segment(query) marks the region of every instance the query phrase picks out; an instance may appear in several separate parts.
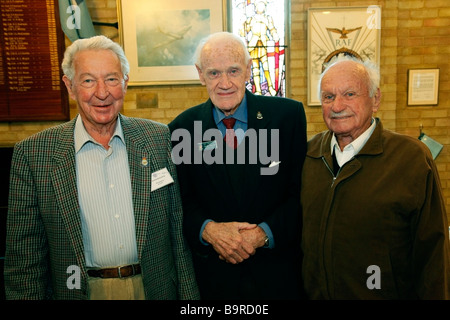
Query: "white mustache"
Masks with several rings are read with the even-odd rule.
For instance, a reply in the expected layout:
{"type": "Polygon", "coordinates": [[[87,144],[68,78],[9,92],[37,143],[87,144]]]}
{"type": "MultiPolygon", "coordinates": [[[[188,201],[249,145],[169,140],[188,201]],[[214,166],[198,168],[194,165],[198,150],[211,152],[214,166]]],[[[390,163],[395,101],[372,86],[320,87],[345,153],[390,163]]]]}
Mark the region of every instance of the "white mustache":
{"type": "Polygon", "coordinates": [[[338,113],[331,111],[330,116],[330,118],[342,118],[351,116],[352,115],[346,112],[340,112],[338,113]]]}

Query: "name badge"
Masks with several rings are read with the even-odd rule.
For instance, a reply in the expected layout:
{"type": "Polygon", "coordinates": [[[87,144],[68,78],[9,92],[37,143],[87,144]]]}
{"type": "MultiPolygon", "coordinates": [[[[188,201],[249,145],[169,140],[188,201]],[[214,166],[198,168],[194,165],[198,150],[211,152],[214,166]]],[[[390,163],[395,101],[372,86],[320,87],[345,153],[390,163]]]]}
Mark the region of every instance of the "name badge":
{"type": "Polygon", "coordinates": [[[216,140],[212,140],[214,141],[210,141],[199,143],[198,144],[198,150],[201,151],[217,149],[217,144],[216,140]]]}
{"type": "Polygon", "coordinates": [[[164,168],[162,169],[152,173],[151,190],[152,192],[158,189],[174,182],[174,181],[167,169],[168,168],[164,168]]]}

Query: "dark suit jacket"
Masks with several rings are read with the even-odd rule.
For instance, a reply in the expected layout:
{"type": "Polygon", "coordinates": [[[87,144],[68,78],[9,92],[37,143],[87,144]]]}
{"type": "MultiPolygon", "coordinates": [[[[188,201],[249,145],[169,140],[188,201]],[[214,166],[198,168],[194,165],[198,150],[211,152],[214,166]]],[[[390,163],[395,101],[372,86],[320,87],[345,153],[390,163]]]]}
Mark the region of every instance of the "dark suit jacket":
{"type": "MultiPolygon", "coordinates": [[[[6,296],[10,299],[87,299],[87,278],[76,182],[74,142],[75,120],[43,131],[26,139],[15,146],[12,162],[8,213],[5,267],[5,278],[6,296]],[[68,289],[67,279],[73,273],[67,273],[69,266],[78,266],[81,272],[81,289],[68,289]]],[[[170,158],[171,147],[170,136],[167,126],[148,120],[130,118],[120,115],[129,160],[136,229],[138,255],[141,265],[146,299],[198,299],[198,290],[194,276],[190,251],[182,236],[182,210],[175,167],[170,158]],[[176,182],[151,193],[151,173],[166,167],[176,182]],[[148,166],[140,165],[144,156],[149,162],[148,166]]]]}
{"type": "MultiPolygon", "coordinates": [[[[267,155],[271,155],[271,143],[272,129],[279,129],[279,140],[273,146],[277,144],[279,148],[279,171],[273,175],[261,175],[261,167],[269,167],[268,163],[262,164],[259,155],[256,164],[250,164],[248,158],[245,164],[237,165],[194,163],[195,153],[199,153],[198,141],[191,140],[191,164],[184,163],[177,165],[185,217],[184,231],[194,252],[194,265],[202,298],[208,299],[253,298],[271,299],[296,298],[300,296],[300,235],[301,229],[300,192],[300,175],[306,151],[306,121],[302,103],[293,100],[281,98],[256,96],[247,91],[248,127],[257,131],[258,143],[263,139],[260,130],[266,129],[268,133],[268,150],[267,155]],[[255,255],[239,264],[233,265],[220,260],[212,247],[201,243],[199,237],[201,226],[207,218],[219,222],[229,222],[234,221],[256,223],[267,222],[274,236],[275,249],[259,248],[255,255]]],[[[207,102],[186,110],[169,124],[174,139],[174,130],[184,127],[194,138],[194,121],[202,121],[202,134],[209,129],[217,129],[213,118],[212,103],[210,99],[207,102]]],[[[223,144],[218,142],[217,153],[223,144]]],[[[177,142],[173,140],[175,149],[177,142]]]]}

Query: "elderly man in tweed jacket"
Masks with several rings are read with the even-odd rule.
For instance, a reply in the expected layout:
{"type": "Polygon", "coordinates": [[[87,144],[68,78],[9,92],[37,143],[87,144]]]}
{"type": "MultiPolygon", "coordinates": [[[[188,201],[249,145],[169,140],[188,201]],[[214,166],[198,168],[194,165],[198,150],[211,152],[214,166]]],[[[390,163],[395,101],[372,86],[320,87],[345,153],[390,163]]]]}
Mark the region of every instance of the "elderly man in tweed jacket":
{"type": "Polygon", "coordinates": [[[176,173],[171,157],[171,140],[167,126],[148,120],[129,118],[119,114],[127,87],[129,66],[120,46],[103,36],[75,41],[67,50],[63,63],[64,81],[71,97],[76,100],[80,114],[70,122],[45,130],[22,141],[15,146],[12,162],[11,172],[5,267],[5,286],[7,299],[198,299],[199,295],[192,266],[191,255],[182,233],[182,210],[176,173]]]}

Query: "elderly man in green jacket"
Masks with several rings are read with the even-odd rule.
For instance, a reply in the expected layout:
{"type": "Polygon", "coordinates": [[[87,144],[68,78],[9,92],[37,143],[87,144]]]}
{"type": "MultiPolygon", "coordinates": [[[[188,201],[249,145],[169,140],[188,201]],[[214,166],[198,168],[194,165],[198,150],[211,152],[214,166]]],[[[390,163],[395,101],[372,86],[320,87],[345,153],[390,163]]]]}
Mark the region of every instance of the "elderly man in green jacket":
{"type": "Polygon", "coordinates": [[[416,139],[384,130],[380,120],[373,117],[380,104],[379,73],[376,67],[352,58],[337,58],[321,75],[319,91],[324,120],[329,130],[310,139],[303,171],[301,195],[304,219],[302,245],[304,254],[303,275],[306,291],[310,299],[448,299],[450,295],[450,268],[448,223],[437,170],[431,154],[425,144],[416,139]]]}
{"type": "Polygon", "coordinates": [[[70,95],[78,104],[79,115],[71,121],[38,133],[15,145],[12,161],[8,212],[5,269],[5,289],[7,299],[64,299],[121,300],[198,299],[199,295],[189,249],[182,233],[183,215],[176,171],[171,158],[171,141],[168,126],[150,120],[125,117],[121,113],[128,82],[129,64],[120,45],[103,36],[76,40],[66,51],[63,63],[64,81],[70,95]]]}

